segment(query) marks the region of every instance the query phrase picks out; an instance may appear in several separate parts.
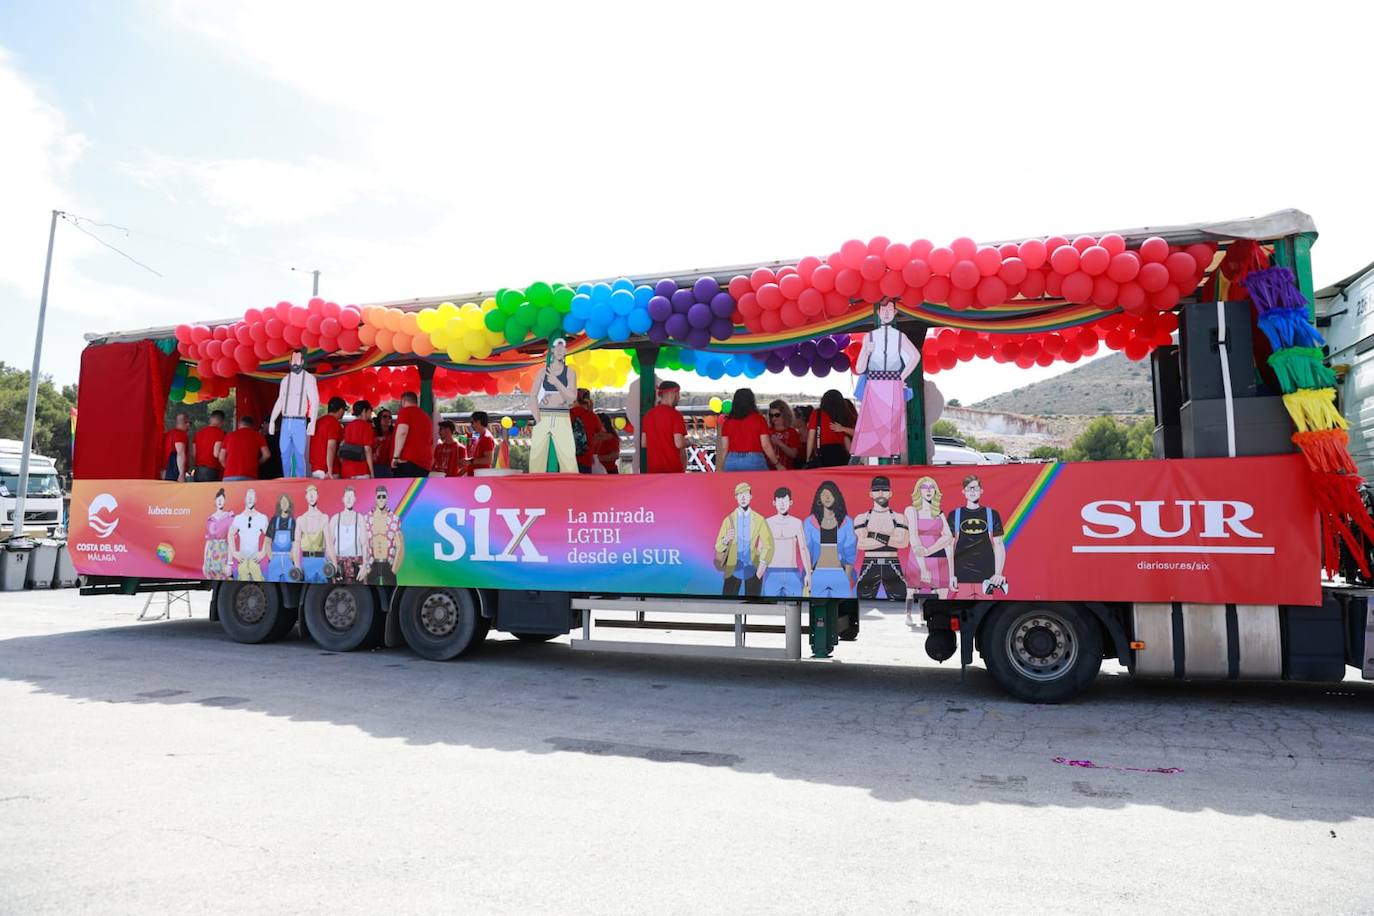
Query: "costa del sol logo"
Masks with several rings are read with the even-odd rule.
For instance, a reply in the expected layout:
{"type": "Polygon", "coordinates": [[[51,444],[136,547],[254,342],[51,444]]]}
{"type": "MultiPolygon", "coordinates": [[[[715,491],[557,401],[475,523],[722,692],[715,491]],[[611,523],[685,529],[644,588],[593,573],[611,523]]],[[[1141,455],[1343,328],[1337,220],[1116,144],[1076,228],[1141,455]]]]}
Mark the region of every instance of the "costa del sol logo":
{"type": "Polygon", "coordinates": [[[101,539],[107,539],[114,533],[119,521],[117,514],[118,505],[116,499],[108,493],[100,493],[92,500],[88,508],[88,523],[93,532],[101,539]]]}

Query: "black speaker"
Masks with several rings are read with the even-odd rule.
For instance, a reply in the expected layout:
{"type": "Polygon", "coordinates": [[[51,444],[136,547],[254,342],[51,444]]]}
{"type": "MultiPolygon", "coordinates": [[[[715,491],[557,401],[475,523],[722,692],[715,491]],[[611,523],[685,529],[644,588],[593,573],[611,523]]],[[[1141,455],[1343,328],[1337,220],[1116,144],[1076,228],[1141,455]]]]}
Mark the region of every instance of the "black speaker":
{"type": "MultiPolygon", "coordinates": [[[[1218,327],[1218,303],[1189,303],[1180,308],[1179,355],[1182,400],[1217,400],[1225,397],[1221,367],[1218,327]]],[[[1227,350],[1232,398],[1247,398],[1256,396],[1251,317],[1251,304],[1247,301],[1221,303],[1226,328],[1227,350]]]]}
{"type": "Polygon", "coordinates": [[[1183,402],[1179,348],[1172,345],[1155,349],[1151,354],[1151,363],[1155,420],[1157,426],[1176,426],[1179,421],[1179,413],[1183,402]]]}

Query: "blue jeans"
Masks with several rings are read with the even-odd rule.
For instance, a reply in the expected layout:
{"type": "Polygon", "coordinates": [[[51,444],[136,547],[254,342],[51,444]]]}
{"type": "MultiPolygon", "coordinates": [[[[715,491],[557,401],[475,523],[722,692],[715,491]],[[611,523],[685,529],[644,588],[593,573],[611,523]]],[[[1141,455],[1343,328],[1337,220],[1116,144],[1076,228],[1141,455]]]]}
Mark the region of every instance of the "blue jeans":
{"type": "Polygon", "coordinates": [[[324,575],[324,568],[326,561],[324,557],[302,556],[302,567],[304,575],[304,581],[308,583],[323,583],[327,581],[324,575]]]}
{"type": "Polygon", "coordinates": [[[815,568],[812,573],[811,598],[854,598],[854,588],[848,576],[843,569],[831,567],[815,568]]]}
{"type": "Polygon", "coordinates": [[[724,471],[764,471],[769,470],[763,452],[731,452],[727,454],[724,471]]]}
{"type": "Polygon", "coordinates": [[[285,552],[273,551],[270,556],[266,577],[267,581],[278,582],[291,582],[290,573],[294,566],[294,561],[289,551],[285,552]]]}
{"type": "Polygon", "coordinates": [[[794,569],[769,569],[765,572],[762,587],[762,595],[773,597],[801,597],[803,589],[803,579],[801,573],[794,569]]]}
{"type": "Polygon", "coordinates": [[[311,475],[306,459],[307,443],[307,422],[304,418],[284,417],[280,419],[279,451],[281,457],[283,478],[303,478],[311,475]]]}

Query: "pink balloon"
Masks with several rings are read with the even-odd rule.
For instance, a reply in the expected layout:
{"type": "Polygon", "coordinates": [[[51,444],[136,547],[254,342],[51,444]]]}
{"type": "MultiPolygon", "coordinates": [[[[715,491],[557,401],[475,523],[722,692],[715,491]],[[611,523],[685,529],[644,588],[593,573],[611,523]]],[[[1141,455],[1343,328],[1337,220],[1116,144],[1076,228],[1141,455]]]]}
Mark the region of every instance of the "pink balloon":
{"type": "Polygon", "coordinates": [[[1050,256],[1050,263],[1055,272],[1062,276],[1067,276],[1077,271],[1079,267],[1080,257],[1078,250],[1067,244],[1054,250],[1050,256]]]}
{"type": "Polygon", "coordinates": [[[950,273],[950,281],[956,289],[971,290],[978,285],[981,275],[977,266],[972,260],[961,260],[953,268],[950,273]]]}
{"type": "Polygon", "coordinates": [[[1124,238],[1120,234],[1110,233],[1102,237],[1098,243],[1101,247],[1105,248],[1112,257],[1122,253],[1126,250],[1126,243],[1124,238]]]}
{"type": "Polygon", "coordinates": [[[810,279],[811,285],[820,292],[827,293],[834,289],[836,272],[833,267],[823,264],[815,268],[810,279]]]}
{"type": "Polygon", "coordinates": [[[1205,273],[1210,267],[1214,256],[1214,250],[1211,246],[1204,243],[1197,243],[1187,247],[1185,251],[1194,259],[1198,266],[1196,273],[1201,274],[1205,273]]]}
{"type": "Polygon", "coordinates": [[[319,313],[323,308],[325,304],[325,300],[320,297],[312,297],[307,304],[307,310],[312,313],[319,313]]]}
{"type": "Polygon", "coordinates": [[[325,317],[320,324],[320,331],[323,337],[332,338],[337,337],[341,329],[341,325],[336,317],[325,317]]]}
{"type": "Polygon", "coordinates": [[[326,301],[323,307],[323,316],[337,319],[341,311],[341,307],[337,303],[330,301],[326,301]]]}
{"type": "Polygon", "coordinates": [[[909,286],[918,287],[924,287],[930,280],[932,273],[927,263],[923,260],[914,259],[907,262],[902,269],[902,277],[909,286]]]}
{"type": "Polygon", "coordinates": [[[1111,263],[1111,256],[1107,249],[1097,244],[1084,249],[1080,256],[1080,269],[1090,276],[1096,277],[1105,273],[1111,263]]]}
{"type": "Polygon", "coordinates": [[[1170,254],[1165,262],[1165,266],[1168,271],[1171,281],[1181,287],[1186,287],[1197,272],[1197,261],[1190,255],[1181,251],[1170,254]]]}
{"type": "Polygon", "coordinates": [[[1062,284],[1064,276],[1052,270],[1044,274],[1045,280],[1045,295],[1052,298],[1059,298],[1062,294],[1062,284]]]}
{"type": "Polygon", "coordinates": [[[292,306],[289,312],[289,321],[291,325],[300,328],[304,328],[310,316],[310,312],[304,307],[292,306]]]}
{"type": "Polygon", "coordinates": [[[1093,290],[1093,278],[1081,270],[1070,274],[1063,279],[1062,290],[1064,298],[1071,302],[1081,304],[1090,301],[1093,290]]]}
{"type": "Polygon", "coordinates": [[[731,296],[738,302],[745,293],[752,292],[753,288],[749,281],[748,277],[737,275],[730,280],[727,287],[731,296]]]}
{"type": "Polygon", "coordinates": [[[215,340],[223,341],[228,339],[230,335],[230,330],[229,326],[223,325],[213,327],[212,331],[212,335],[215,340]]]}
{"type": "Polygon", "coordinates": [[[801,259],[798,263],[797,268],[797,272],[804,282],[810,283],[813,274],[817,267],[821,266],[822,262],[820,259],[814,256],[808,256],[801,259]]]}
{"type": "Polygon", "coordinates": [[[807,323],[806,317],[800,310],[796,302],[786,301],[778,313],[782,321],[784,327],[791,328],[801,327],[807,323]]]}
{"type": "Polygon", "coordinates": [[[889,244],[883,254],[885,266],[893,271],[901,271],[910,260],[910,246],[899,242],[889,244]]]}
{"type": "Polygon", "coordinates": [[[1145,307],[1147,295],[1144,289],[1135,281],[1130,281],[1121,285],[1117,297],[1117,304],[1124,310],[1131,313],[1137,313],[1145,307]]]}
{"type": "Polygon", "coordinates": [[[191,327],[191,339],[193,343],[200,344],[213,339],[212,331],[207,327],[203,325],[196,325],[191,327]]]}
{"type": "Polygon", "coordinates": [[[842,244],[840,251],[841,259],[846,267],[857,271],[862,264],[864,259],[868,254],[868,246],[863,242],[856,239],[851,239],[842,244]]]}
{"type": "Polygon", "coordinates": [[[264,315],[262,310],[251,307],[245,310],[244,317],[244,321],[250,324],[256,323],[264,320],[264,315]]]}
{"type": "Polygon", "coordinates": [[[949,247],[955,253],[957,260],[972,260],[976,253],[978,245],[973,239],[966,237],[962,237],[953,241],[949,247]]]}
{"type": "Polygon", "coordinates": [[[803,314],[809,317],[816,317],[823,313],[825,306],[825,295],[814,288],[804,288],[800,294],[798,300],[798,307],[803,314]]]}
{"type": "Polygon", "coordinates": [[[274,306],[273,311],[278,319],[285,322],[289,319],[289,315],[293,305],[288,301],[280,301],[274,306]]]}
{"type": "Polygon", "coordinates": [[[886,271],[886,267],[882,258],[877,255],[867,255],[863,261],[859,270],[862,277],[866,280],[876,281],[881,279],[886,271]]]}
{"type": "Polygon", "coordinates": [[[284,326],[281,339],[288,350],[298,348],[303,345],[303,328],[292,324],[284,326]]]}
{"type": "Polygon", "coordinates": [[[834,287],[837,292],[848,297],[857,295],[862,287],[863,279],[856,269],[845,268],[836,274],[834,287]]]}
{"type": "Polygon", "coordinates": [[[758,301],[761,307],[768,310],[780,309],[785,298],[779,286],[773,282],[763,285],[757,292],[758,301]]]}
{"type": "Polygon", "coordinates": [[[338,339],[338,349],[343,352],[353,352],[361,349],[361,343],[356,329],[348,329],[346,328],[341,330],[338,339]]]}
{"type": "Polygon", "coordinates": [[[879,280],[879,284],[882,294],[887,297],[900,297],[905,291],[907,285],[901,273],[894,271],[889,271],[879,280]]]}
{"type": "Polygon", "coordinates": [[[989,246],[983,246],[977,249],[973,259],[982,277],[988,277],[996,275],[1002,266],[1002,256],[996,248],[989,246]]]}
{"type": "Polygon", "coordinates": [[[887,238],[882,236],[877,236],[870,240],[867,246],[867,254],[882,257],[891,241],[887,238]]]}
{"type": "Polygon", "coordinates": [[[1091,302],[1097,307],[1105,309],[1116,306],[1120,287],[1118,283],[1106,276],[1098,276],[1094,280],[1091,302]]]}
{"type": "Polygon", "coordinates": [[[979,281],[976,293],[978,302],[985,307],[989,307],[1000,304],[1006,300],[1008,293],[1007,284],[997,276],[986,276],[979,281]]]}
{"type": "Polygon", "coordinates": [[[933,276],[924,287],[926,301],[935,304],[945,304],[953,289],[949,278],[945,276],[933,276]]]}
{"type": "Polygon", "coordinates": [[[948,247],[933,248],[926,260],[934,274],[947,276],[959,260],[954,251],[948,247]]]}
{"type": "Polygon", "coordinates": [[[358,328],[361,323],[361,311],[355,306],[350,305],[341,309],[339,317],[339,323],[341,327],[346,330],[352,330],[358,328]]]}
{"type": "Polygon", "coordinates": [[[997,275],[1007,284],[1013,286],[1018,285],[1025,279],[1029,272],[1025,263],[1019,256],[1012,255],[1001,261],[997,275]]]}
{"type": "Polygon", "coordinates": [[[265,322],[264,329],[269,339],[274,338],[281,338],[286,325],[280,318],[272,318],[265,322]]]}
{"type": "Polygon", "coordinates": [[[1106,274],[1110,279],[1118,283],[1125,283],[1135,279],[1139,272],[1141,264],[1138,255],[1132,252],[1123,252],[1113,256],[1107,269],[1106,274]]]}
{"type": "Polygon", "coordinates": [[[779,278],[778,285],[784,297],[788,299],[796,299],[800,296],[801,292],[807,288],[805,282],[800,275],[794,273],[779,278]]]}
{"type": "Polygon", "coordinates": [[[877,302],[882,296],[881,290],[878,281],[863,280],[860,288],[859,297],[868,303],[877,302]]]}
{"type": "Polygon", "coordinates": [[[761,267],[754,270],[750,276],[750,284],[756,293],[763,285],[774,282],[775,277],[772,271],[766,268],[761,267]]]}
{"type": "Polygon", "coordinates": [[[1044,241],[1037,239],[1029,239],[1022,242],[1018,247],[1019,256],[1029,270],[1034,271],[1045,265],[1048,256],[1048,250],[1044,241]]]}
{"type": "Polygon", "coordinates": [[[1148,293],[1158,292],[1168,285],[1170,278],[1169,272],[1163,263],[1151,262],[1142,265],[1138,278],[1139,285],[1148,293]]]}
{"type": "Polygon", "coordinates": [[[757,300],[757,294],[750,290],[737,299],[737,308],[743,317],[747,319],[757,318],[762,311],[762,306],[760,306],[757,300]]]}
{"type": "Polygon", "coordinates": [[[319,335],[321,326],[323,319],[321,314],[312,314],[307,317],[305,326],[306,330],[313,334],[319,335]]]}
{"type": "Polygon", "coordinates": [[[996,247],[1000,257],[1004,262],[1007,258],[1019,257],[1019,246],[1015,243],[1004,243],[996,247]]]}
{"type": "Polygon", "coordinates": [[[1139,250],[1142,261],[1146,263],[1163,263],[1169,255],[1169,245],[1164,239],[1157,237],[1150,237],[1143,242],[1139,250]]]}
{"type": "Polygon", "coordinates": [[[1090,247],[1097,245],[1097,240],[1091,236],[1084,235],[1075,238],[1072,243],[1072,247],[1081,253],[1090,247]]]}
{"type": "Polygon", "coordinates": [[[926,239],[917,239],[911,243],[910,249],[910,256],[912,260],[928,260],[930,254],[935,247],[931,241],[926,239]]]}
{"type": "Polygon", "coordinates": [[[174,336],[179,343],[191,343],[193,339],[191,326],[186,324],[178,324],[174,330],[174,336]]]}
{"type": "Polygon", "coordinates": [[[975,295],[973,290],[957,289],[952,289],[948,297],[946,304],[951,308],[958,310],[964,310],[972,307],[975,301],[975,295]]]}
{"type": "Polygon", "coordinates": [[[1019,284],[1020,294],[1027,299],[1038,299],[1044,295],[1046,287],[1046,276],[1041,270],[1029,270],[1019,284]]]}

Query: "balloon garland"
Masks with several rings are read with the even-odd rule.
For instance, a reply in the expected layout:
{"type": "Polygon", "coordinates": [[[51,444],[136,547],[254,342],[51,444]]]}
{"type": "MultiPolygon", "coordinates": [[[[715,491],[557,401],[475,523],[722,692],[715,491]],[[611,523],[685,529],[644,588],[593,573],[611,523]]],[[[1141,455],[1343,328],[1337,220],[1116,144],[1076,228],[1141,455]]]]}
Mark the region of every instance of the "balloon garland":
{"type": "Polygon", "coordinates": [[[863,341],[848,334],[837,334],[774,349],[763,354],[767,371],[776,374],[786,371],[797,377],[803,377],[809,374],[822,379],[832,372],[849,372],[863,341]]]}

